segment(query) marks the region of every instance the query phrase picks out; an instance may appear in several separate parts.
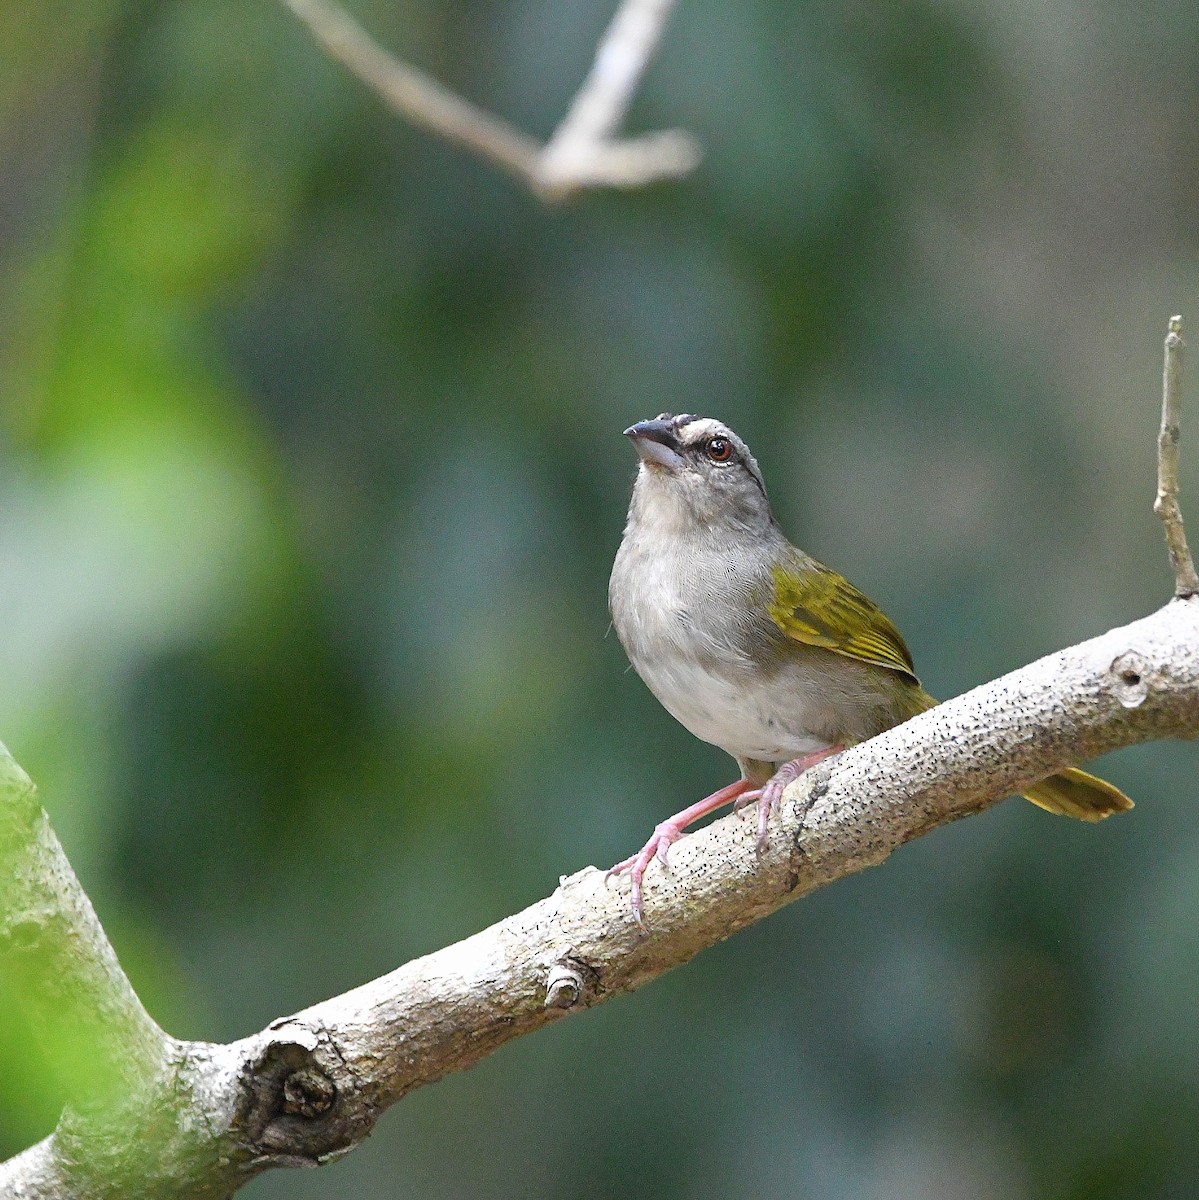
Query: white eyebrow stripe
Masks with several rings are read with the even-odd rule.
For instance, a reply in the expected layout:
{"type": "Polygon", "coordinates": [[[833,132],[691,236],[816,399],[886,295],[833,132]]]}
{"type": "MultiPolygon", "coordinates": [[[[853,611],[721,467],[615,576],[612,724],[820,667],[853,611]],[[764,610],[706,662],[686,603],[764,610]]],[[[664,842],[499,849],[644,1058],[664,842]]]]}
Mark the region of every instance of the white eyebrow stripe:
{"type": "Polygon", "coordinates": [[[720,422],[712,418],[698,418],[679,428],[678,435],[683,444],[693,444],[705,437],[717,434],[728,437],[729,432],[720,422]]]}

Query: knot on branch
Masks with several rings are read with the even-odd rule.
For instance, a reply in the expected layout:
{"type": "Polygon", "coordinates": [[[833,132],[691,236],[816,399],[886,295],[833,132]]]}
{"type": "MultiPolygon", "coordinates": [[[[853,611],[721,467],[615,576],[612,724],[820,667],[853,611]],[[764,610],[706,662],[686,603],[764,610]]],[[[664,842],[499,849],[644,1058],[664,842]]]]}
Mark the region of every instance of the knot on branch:
{"type": "Polygon", "coordinates": [[[267,1043],[242,1069],[241,1123],[251,1150],[276,1162],[311,1163],[323,1161],[352,1147],[363,1135],[351,1122],[341,1120],[343,1094],[337,1082],[342,1063],[326,1032],[286,1019],[270,1026],[267,1043]]]}
{"type": "Polygon", "coordinates": [[[282,1091],[284,1112],[310,1119],[323,1115],[331,1109],[336,1099],[337,1093],[336,1085],[326,1074],[311,1065],[304,1065],[284,1079],[282,1091]]]}
{"type": "Polygon", "coordinates": [[[587,1002],[598,993],[599,976],[595,969],[579,959],[568,954],[556,961],[547,974],[545,1008],[568,1009],[587,1002]]]}
{"type": "Polygon", "coordinates": [[[1118,701],[1126,708],[1136,708],[1143,704],[1149,694],[1152,667],[1142,655],[1135,651],[1130,650],[1118,656],[1111,664],[1110,669],[1113,691],[1118,701]]]}
{"type": "Polygon", "coordinates": [[[26,914],[21,914],[5,921],[0,913],[0,943],[4,943],[8,949],[18,953],[30,950],[36,947],[40,939],[43,923],[33,916],[26,914]]]}

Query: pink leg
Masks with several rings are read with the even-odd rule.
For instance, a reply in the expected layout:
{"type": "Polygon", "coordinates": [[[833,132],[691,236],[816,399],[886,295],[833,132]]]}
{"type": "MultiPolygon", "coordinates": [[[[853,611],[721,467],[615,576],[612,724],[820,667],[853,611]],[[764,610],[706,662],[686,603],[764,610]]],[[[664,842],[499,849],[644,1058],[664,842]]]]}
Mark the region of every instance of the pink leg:
{"type": "Polygon", "coordinates": [[[605,875],[605,882],[625,871],[629,872],[632,888],[632,911],[638,923],[642,923],[642,878],[650,862],[655,856],[665,865],[669,846],[680,837],[685,829],[696,821],[733,800],[752,787],[751,781],[740,779],[720,789],[656,826],[653,834],[641,851],[612,867],[605,875]]]}
{"type": "Polygon", "coordinates": [[[784,763],[762,788],[743,792],[736,802],[735,811],[754,801],[758,801],[758,849],[765,849],[768,842],[768,818],[778,811],[783,792],[787,786],[810,768],[826,758],[842,752],[845,748],[845,744],[836,744],[784,763]]]}

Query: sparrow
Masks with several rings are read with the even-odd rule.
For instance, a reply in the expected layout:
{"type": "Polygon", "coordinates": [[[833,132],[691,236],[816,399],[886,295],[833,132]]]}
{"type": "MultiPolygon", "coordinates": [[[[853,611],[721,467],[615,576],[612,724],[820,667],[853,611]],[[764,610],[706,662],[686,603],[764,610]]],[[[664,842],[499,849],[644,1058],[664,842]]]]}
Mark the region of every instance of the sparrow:
{"type": "MultiPolygon", "coordinates": [[[[730,427],[711,417],[663,414],[624,430],[640,459],[623,536],[610,576],[609,603],[613,626],[633,667],[666,710],[697,738],[721,748],[737,762],[741,777],[659,824],[642,850],[612,867],[606,878],[629,874],[634,918],[643,921],[642,879],[654,857],[665,863],[668,848],[692,822],[733,801],[737,809],[756,800],[759,844],[763,846],[785,787],[816,763],[924,711],[938,703],[920,684],[908,646],[887,615],[846,579],[790,543],[774,518],[758,464],[741,438],[730,427]]],[[[1133,805],[1115,786],[1073,767],[1048,777],[1026,791],[1024,797],[1050,812],[1092,822],[1133,805]]]]}

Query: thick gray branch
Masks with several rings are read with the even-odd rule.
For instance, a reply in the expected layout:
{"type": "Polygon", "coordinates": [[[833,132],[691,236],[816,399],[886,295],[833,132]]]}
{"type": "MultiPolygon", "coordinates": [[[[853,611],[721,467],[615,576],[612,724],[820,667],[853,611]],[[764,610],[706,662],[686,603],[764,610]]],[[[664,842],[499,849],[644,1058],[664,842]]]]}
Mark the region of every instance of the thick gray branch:
{"type": "Polygon", "coordinates": [[[173,1043],[164,1051],[165,1069],[136,1098],[170,1137],[139,1136],[120,1162],[129,1183],[109,1183],[82,1130],[49,1139],[0,1168],[0,1195],[44,1198],[108,1196],[224,1196],[266,1167],[328,1160],[358,1145],[383,1110],[415,1088],[475,1063],[504,1043],[560,1017],[634,990],[753,921],[824,884],[882,861],[902,843],[986,806],[1061,767],[1119,747],[1161,738],[1199,735],[1199,599],[1177,599],[1147,618],[1047,658],[944,704],[824,764],[790,787],[766,852],[756,852],[753,822],[730,816],[677,843],[668,870],[653,866],[646,880],[646,928],[631,917],[626,884],[608,889],[593,866],[564,879],[552,895],[485,931],[227,1047],[173,1043]]]}

